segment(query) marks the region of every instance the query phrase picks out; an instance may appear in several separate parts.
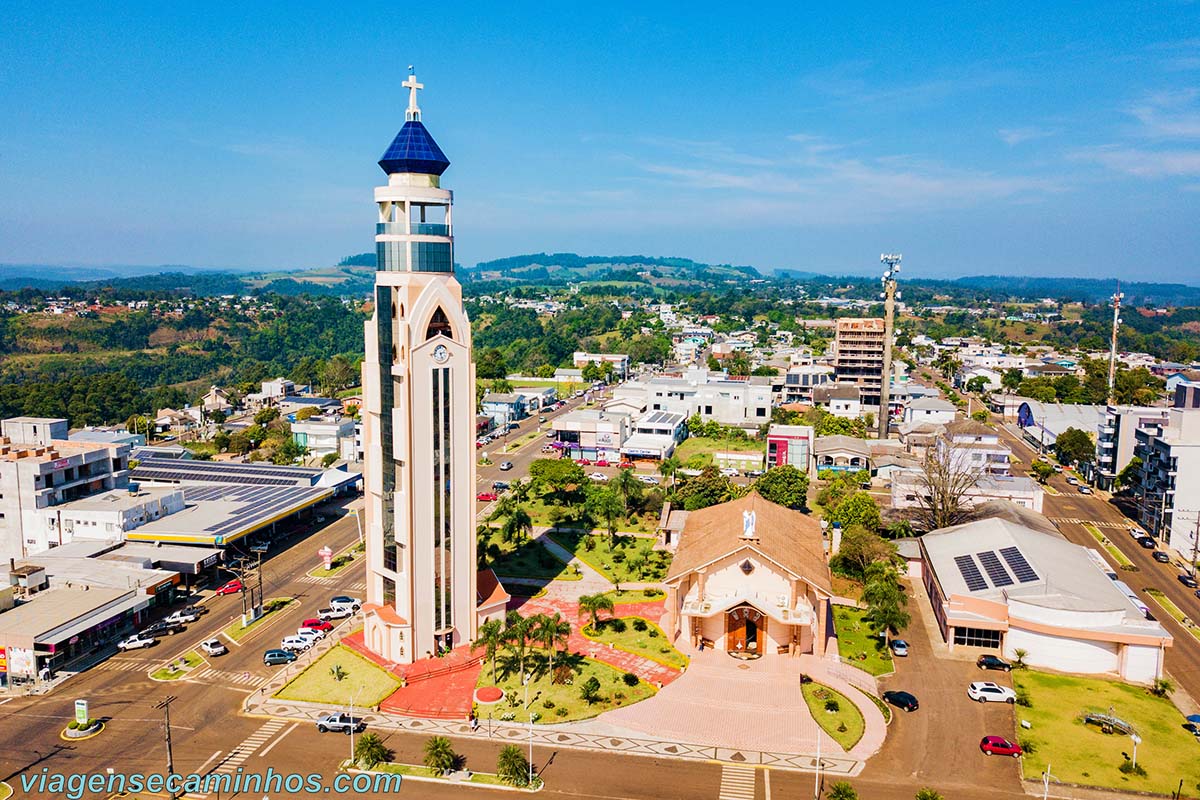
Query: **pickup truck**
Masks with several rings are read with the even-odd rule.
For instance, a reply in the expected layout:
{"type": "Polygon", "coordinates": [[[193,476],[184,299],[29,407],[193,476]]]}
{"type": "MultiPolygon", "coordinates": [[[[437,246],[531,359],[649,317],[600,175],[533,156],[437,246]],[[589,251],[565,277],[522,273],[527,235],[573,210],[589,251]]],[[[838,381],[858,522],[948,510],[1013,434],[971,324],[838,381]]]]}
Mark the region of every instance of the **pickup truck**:
{"type": "Polygon", "coordinates": [[[147,637],[158,637],[164,635],[172,635],[182,632],[186,629],[184,625],[177,622],[173,622],[168,620],[163,620],[152,625],[141,631],[141,635],[147,637]]]}
{"type": "Polygon", "coordinates": [[[200,618],[200,614],[186,609],[181,609],[171,614],[165,618],[166,622],[182,624],[188,624],[196,621],[200,618]]]}
{"type": "Polygon", "coordinates": [[[362,718],[343,713],[332,713],[319,718],[316,722],[317,729],[320,733],[331,732],[342,732],[348,734],[364,730],[366,726],[362,718]]]}
{"type": "Polygon", "coordinates": [[[327,608],[318,610],[318,619],[325,621],[338,620],[347,618],[353,616],[354,612],[351,608],[342,606],[327,608]]]}

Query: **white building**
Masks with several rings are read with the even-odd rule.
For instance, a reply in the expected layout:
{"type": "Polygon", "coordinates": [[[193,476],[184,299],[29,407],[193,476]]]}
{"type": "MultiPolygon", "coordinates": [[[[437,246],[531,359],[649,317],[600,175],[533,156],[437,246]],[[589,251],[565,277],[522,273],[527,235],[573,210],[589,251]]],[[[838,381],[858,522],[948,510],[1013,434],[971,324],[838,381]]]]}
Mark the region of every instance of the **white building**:
{"type": "Polygon", "coordinates": [[[1096,484],[1103,489],[1112,489],[1116,477],[1127,467],[1134,455],[1136,444],[1135,433],[1137,429],[1151,425],[1162,425],[1168,420],[1168,409],[1163,408],[1128,406],[1109,406],[1099,412],[1096,429],[1096,484]]]}
{"type": "Polygon", "coordinates": [[[365,325],[365,358],[363,363],[365,516],[367,535],[367,601],[364,607],[364,644],[390,662],[406,663],[473,641],[478,626],[475,548],[475,397],[470,324],[463,306],[461,288],[454,276],[452,193],[440,185],[440,176],[450,164],[421,122],[415,94],[421,86],[411,74],[404,85],[411,90],[406,122],[378,164],[388,176],[387,184],[375,189],[377,265],[373,317],[365,325]]]}
{"type": "Polygon", "coordinates": [[[185,499],[183,489],[165,487],[139,487],[135,489],[116,489],[48,508],[42,517],[45,521],[45,530],[40,532],[54,545],[61,546],[77,539],[120,540],[125,532],[184,509],[185,499]]]}
{"type": "Polygon", "coordinates": [[[814,404],[822,407],[834,416],[850,419],[858,419],[864,412],[864,408],[861,398],[861,389],[855,384],[827,384],[814,389],[812,398],[814,404]]]}
{"type": "Polygon", "coordinates": [[[633,431],[620,448],[621,456],[629,458],[643,458],[661,461],[671,456],[677,444],[683,441],[687,434],[686,421],[684,415],[667,412],[657,411],[644,414],[633,423],[633,431]]]}
{"type": "MultiPolygon", "coordinates": [[[[1004,500],[1038,513],[1042,513],[1045,492],[1035,480],[1024,476],[997,475],[985,473],[979,477],[974,486],[966,491],[960,501],[964,507],[976,507],[992,501],[1004,500]]],[[[891,492],[891,504],[896,510],[921,507],[921,495],[928,495],[928,489],[923,480],[921,468],[896,470],[892,475],[891,492]]]]}
{"type": "Polygon", "coordinates": [[[904,424],[929,423],[941,425],[953,422],[956,414],[956,407],[948,401],[935,397],[922,397],[911,401],[904,410],[904,424]]]}
{"type": "Polygon", "coordinates": [[[593,353],[577,351],[573,353],[573,366],[580,369],[590,364],[600,365],[604,363],[612,364],[616,376],[622,379],[628,377],[630,365],[630,356],[618,353],[593,353]]]}
{"type": "Polygon", "coordinates": [[[644,400],[647,411],[666,411],[687,416],[699,415],[704,421],[714,421],[727,425],[746,427],[758,427],[770,421],[772,402],[771,378],[732,379],[721,373],[715,373],[703,368],[692,368],[677,376],[657,376],[644,381],[629,381],[613,390],[614,399],[633,396],[644,400]]]}
{"type": "Polygon", "coordinates": [[[970,419],[959,419],[945,425],[944,434],[937,442],[938,449],[943,450],[949,449],[958,463],[994,475],[1006,475],[1010,474],[1011,449],[1001,441],[999,435],[995,430],[980,422],[970,419]]]}
{"type": "Polygon", "coordinates": [[[927,533],[919,539],[923,560],[923,578],[941,634],[949,645],[991,648],[1012,659],[1018,649],[1025,651],[1024,662],[1066,672],[1113,674],[1127,681],[1149,683],[1163,675],[1164,650],[1173,644],[1171,635],[1157,622],[1146,619],[1081,546],[1070,543],[1057,534],[994,517],[927,533]]]}
{"type": "Polygon", "coordinates": [[[586,458],[592,460],[619,461],[622,447],[630,436],[631,420],[626,414],[594,409],[576,409],[553,419],[554,442],[564,454],[574,458],[586,458]]]}
{"type": "Polygon", "coordinates": [[[29,417],[6,419],[0,426],[4,435],[0,438],[0,559],[20,559],[60,544],[57,534],[52,534],[48,520],[53,514],[53,507],[97,493],[127,486],[130,447],[125,444],[75,442],[67,440],[67,420],[29,417]]]}
{"type": "Polygon", "coordinates": [[[1165,423],[1157,426],[1148,425],[1135,431],[1136,441],[1135,453],[1142,461],[1139,481],[1132,487],[1138,503],[1140,522],[1152,536],[1162,539],[1187,559],[1195,560],[1200,553],[1200,543],[1196,535],[1200,510],[1200,410],[1171,408],[1165,423]]]}
{"type": "Polygon", "coordinates": [[[353,440],[355,433],[355,421],[352,417],[322,416],[314,416],[307,419],[291,423],[292,437],[296,444],[307,449],[310,456],[324,456],[331,453],[339,454],[343,452],[343,442],[348,439],[353,440]]]}

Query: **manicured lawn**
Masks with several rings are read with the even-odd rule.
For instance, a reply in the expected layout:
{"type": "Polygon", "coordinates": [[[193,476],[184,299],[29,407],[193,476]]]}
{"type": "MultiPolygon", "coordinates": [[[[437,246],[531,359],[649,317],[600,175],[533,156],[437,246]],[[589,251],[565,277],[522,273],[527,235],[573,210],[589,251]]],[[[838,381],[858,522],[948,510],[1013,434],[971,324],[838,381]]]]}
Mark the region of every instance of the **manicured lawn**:
{"type": "Polygon", "coordinates": [[[1161,590],[1153,588],[1144,589],[1158,605],[1185,628],[1195,637],[1200,639],[1200,629],[1192,625],[1185,624],[1186,615],[1175,603],[1164,595],[1161,590]]]}
{"type": "Polygon", "coordinates": [[[239,642],[277,618],[276,612],[281,611],[294,602],[295,598],[272,598],[265,601],[263,614],[258,619],[243,627],[240,617],[229,625],[223,631],[224,635],[235,641],[239,642]]]}
{"type": "Polygon", "coordinates": [[[864,588],[861,582],[835,574],[832,577],[832,585],[835,595],[856,601],[860,599],[864,588]]]}
{"type": "MultiPolygon", "coordinates": [[[[560,525],[567,527],[586,527],[590,524],[582,520],[582,507],[565,507],[548,504],[542,498],[535,498],[526,504],[525,508],[536,526],[554,527],[560,525]]],[[[652,514],[633,514],[630,519],[617,519],[618,532],[655,533],[657,529],[657,517],[652,514]]],[[[607,530],[601,527],[594,529],[607,534],[607,530]]]]}
{"type": "MultiPolygon", "coordinates": [[[[151,674],[151,677],[157,680],[176,680],[185,676],[193,669],[203,663],[203,659],[195,650],[185,653],[182,657],[184,660],[184,665],[182,669],[172,669],[165,665],[151,674]]],[[[173,659],[168,663],[178,664],[179,657],[173,659]]]]}
{"type": "Polygon", "coordinates": [[[835,628],[837,634],[839,655],[845,660],[873,675],[879,676],[895,671],[891,655],[882,637],[875,636],[873,627],[863,620],[865,610],[843,606],[835,606],[834,612],[835,628]]]}
{"type": "Polygon", "coordinates": [[[805,700],[812,715],[821,728],[845,750],[848,750],[858,742],[865,730],[865,720],[860,710],[844,695],[831,688],[815,682],[803,683],[802,690],[805,700]],[[839,707],[837,711],[826,711],[826,703],[831,700],[835,701],[839,707]]]}
{"type": "MultiPolygon", "coordinates": [[[[472,772],[471,778],[466,781],[451,781],[439,775],[434,775],[429,768],[423,765],[404,764],[389,762],[375,765],[369,772],[377,772],[429,778],[438,778],[449,784],[468,783],[505,786],[509,786],[497,774],[472,772]]],[[[469,763],[465,766],[469,768],[469,763]]]]}
{"type": "Polygon", "coordinates": [[[661,601],[665,599],[665,594],[662,590],[654,589],[635,589],[629,590],[623,589],[621,590],[613,590],[603,593],[616,605],[661,601]]]}
{"type": "Polygon", "coordinates": [[[728,438],[713,439],[704,437],[691,437],[677,446],[674,454],[685,467],[691,469],[699,469],[713,464],[713,452],[732,452],[761,453],[765,452],[765,443],[750,442],[728,438]]]}
{"type": "Polygon", "coordinates": [[[544,546],[530,539],[519,545],[502,541],[499,528],[493,528],[488,536],[488,546],[494,545],[500,548],[501,555],[493,560],[489,559],[489,564],[500,577],[509,577],[566,580],[578,580],[582,577],[544,546]]]}
{"type": "Polygon", "coordinates": [[[1097,541],[1117,562],[1123,568],[1129,568],[1134,566],[1133,562],[1117,547],[1106,537],[1102,533],[1096,526],[1085,523],[1083,526],[1097,541]]]}
{"type": "Polygon", "coordinates": [[[672,558],[668,552],[651,550],[641,573],[633,572],[627,567],[630,556],[652,547],[654,541],[645,538],[617,535],[615,552],[610,546],[610,537],[605,533],[588,534],[571,531],[555,531],[552,535],[553,540],[615,583],[660,581],[665,577],[672,558]]]}
{"type": "MultiPolygon", "coordinates": [[[[590,718],[603,712],[648,698],[655,693],[654,687],[642,680],[632,687],[625,684],[622,678],[623,673],[605,664],[573,654],[566,657],[574,669],[570,684],[556,683],[551,685],[544,658],[539,655],[526,657],[526,669],[533,672],[535,677],[529,686],[530,710],[538,715],[535,724],[550,724],[590,718]],[[581,687],[593,675],[600,683],[599,698],[590,705],[581,698],[581,687]]],[[[524,722],[529,718],[524,708],[525,689],[521,683],[519,669],[513,661],[502,656],[498,659],[497,684],[505,693],[505,699],[494,706],[484,707],[480,714],[491,714],[494,719],[524,722]]],[[[480,674],[478,686],[492,686],[491,665],[487,661],[480,674]]],[[[555,656],[555,669],[563,662],[563,658],[555,656]]]]}
{"type": "Polygon", "coordinates": [[[1019,739],[1032,741],[1036,749],[1022,758],[1024,778],[1038,780],[1049,762],[1053,777],[1061,782],[1125,790],[1170,794],[1182,778],[1185,794],[1192,795],[1200,779],[1200,745],[1181,726],[1185,720],[1169,700],[1153,697],[1142,687],[1109,680],[1050,674],[1031,670],[1013,671],[1014,685],[1029,692],[1032,707],[1016,707],[1017,719],[1031,722],[1030,730],[1018,729],[1019,739]],[[1118,734],[1105,734],[1095,725],[1084,725],[1079,716],[1088,709],[1107,713],[1111,706],[1113,715],[1132,724],[1142,739],[1138,747],[1138,763],[1149,773],[1144,777],[1123,774],[1118,769],[1124,760],[1123,753],[1132,754],[1131,738],[1118,734]]]}
{"type": "Polygon", "coordinates": [[[625,626],[623,633],[615,630],[610,619],[602,619],[600,631],[593,631],[590,624],[582,630],[583,635],[594,641],[612,645],[618,649],[638,655],[680,670],[687,665],[689,659],[673,647],[659,626],[650,621],[637,617],[618,617],[625,626]],[[645,629],[638,631],[639,625],[645,629]]]}
{"type": "Polygon", "coordinates": [[[353,700],[357,709],[375,706],[397,689],[400,683],[396,677],[345,647],[339,645],[327,652],[274,695],[281,699],[347,705],[353,700]],[[330,670],[339,664],[346,674],[341,681],[336,680],[330,670]]]}

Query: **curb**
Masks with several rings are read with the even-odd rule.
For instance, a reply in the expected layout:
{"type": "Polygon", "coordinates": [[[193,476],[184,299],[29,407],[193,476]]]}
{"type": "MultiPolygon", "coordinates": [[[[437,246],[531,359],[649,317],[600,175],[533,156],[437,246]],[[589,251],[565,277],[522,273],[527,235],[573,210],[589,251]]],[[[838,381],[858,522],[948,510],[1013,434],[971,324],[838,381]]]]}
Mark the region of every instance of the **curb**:
{"type": "MultiPolygon", "coordinates": [[[[375,770],[343,767],[341,771],[351,774],[384,775],[395,775],[400,778],[402,784],[410,780],[419,782],[493,790],[501,790],[528,793],[535,793],[541,791],[545,786],[545,782],[539,779],[539,784],[533,789],[511,786],[504,784],[494,784],[472,783],[468,781],[452,781],[448,779],[422,775],[412,775],[400,773],[392,773],[375,770]]],[[[405,764],[401,766],[419,767],[421,765],[413,765],[405,764]]],[[[479,773],[483,774],[494,774],[492,773],[479,773]]]]}
{"type": "Polygon", "coordinates": [[[92,733],[84,736],[70,737],[66,735],[66,729],[60,732],[60,738],[65,741],[72,742],[86,741],[97,736],[105,730],[106,726],[105,722],[101,722],[98,729],[92,733]]]}

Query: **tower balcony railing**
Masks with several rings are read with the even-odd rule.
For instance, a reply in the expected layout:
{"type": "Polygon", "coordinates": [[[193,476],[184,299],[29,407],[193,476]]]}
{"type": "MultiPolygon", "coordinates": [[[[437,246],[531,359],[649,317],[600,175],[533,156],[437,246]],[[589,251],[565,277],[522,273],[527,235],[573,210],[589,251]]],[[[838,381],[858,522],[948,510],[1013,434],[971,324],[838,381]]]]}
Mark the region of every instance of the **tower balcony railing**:
{"type": "Polygon", "coordinates": [[[420,223],[414,222],[408,225],[403,222],[384,222],[376,224],[376,235],[419,235],[450,236],[449,225],[442,223],[420,223]]]}

